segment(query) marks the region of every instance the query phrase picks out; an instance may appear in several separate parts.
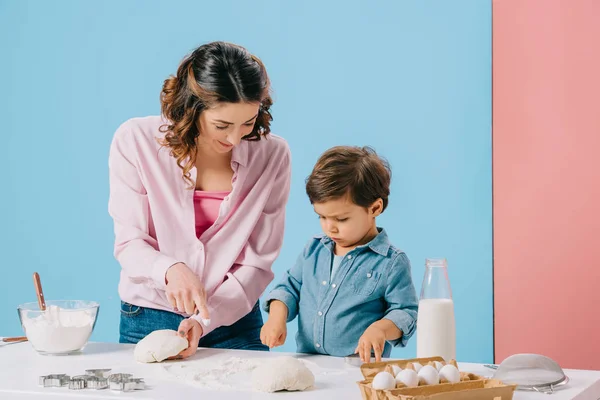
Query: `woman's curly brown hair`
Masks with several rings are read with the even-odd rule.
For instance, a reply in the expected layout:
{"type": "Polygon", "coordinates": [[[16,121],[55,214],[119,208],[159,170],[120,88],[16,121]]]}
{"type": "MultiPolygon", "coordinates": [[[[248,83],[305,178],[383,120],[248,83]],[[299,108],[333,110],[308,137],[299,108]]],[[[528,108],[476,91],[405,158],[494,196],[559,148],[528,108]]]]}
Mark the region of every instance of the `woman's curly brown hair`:
{"type": "Polygon", "coordinates": [[[198,121],[202,111],[215,105],[220,102],[260,102],[260,107],[253,131],[244,137],[245,140],[259,140],[270,133],[270,123],[273,119],[269,109],[273,103],[270,93],[270,83],[265,67],[259,58],[251,54],[241,46],[224,42],[213,42],[201,46],[184,58],[178,68],[176,76],[171,76],[164,81],[161,93],[161,113],[170,122],[160,127],[160,131],[166,135],[159,141],[161,145],[170,149],[171,156],[175,157],[179,166],[183,172],[183,179],[193,187],[194,183],[190,177],[190,171],[196,162],[196,138],[200,135],[198,121]]]}

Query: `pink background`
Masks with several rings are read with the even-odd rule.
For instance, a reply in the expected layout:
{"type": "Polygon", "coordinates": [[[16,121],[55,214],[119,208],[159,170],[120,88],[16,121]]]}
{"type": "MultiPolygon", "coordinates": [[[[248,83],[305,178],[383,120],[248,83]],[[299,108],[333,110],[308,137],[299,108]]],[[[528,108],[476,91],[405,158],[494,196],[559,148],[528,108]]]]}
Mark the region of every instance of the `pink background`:
{"type": "Polygon", "coordinates": [[[551,356],[565,368],[600,369],[600,77],[600,0],[493,0],[493,137],[495,308],[495,361],[500,362],[509,355],[520,352],[535,352],[551,356]]]}

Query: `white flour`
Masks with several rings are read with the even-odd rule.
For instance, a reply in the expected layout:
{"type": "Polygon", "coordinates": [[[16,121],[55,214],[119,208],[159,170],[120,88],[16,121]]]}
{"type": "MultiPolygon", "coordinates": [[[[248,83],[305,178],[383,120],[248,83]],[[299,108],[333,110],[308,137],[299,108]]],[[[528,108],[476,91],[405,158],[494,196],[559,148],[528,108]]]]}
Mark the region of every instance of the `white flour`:
{"type": "MultiPolygon", "coordinates": [[[[237,357],[231,357],[227,359],[219,361],[210,358],[197,360],[186,362],[179,362],[167,364],[162,367],[170,377],[183,382],[189,384],[210,390],[223,390],[254,391],[252,387],[252,371],[261,363],[269,359],[267,358],[256,358],[244,359],[237,357]]],[[[318,366],[316,363],[300,359],[313,373],[317,379],[325,375],[342,375],[348,373],[343,370],[323,368],[318,366]]]]}
{"type": "Polygon", "coordinates": [[[249,389],[251,386],[249,380],[252,371],[257,365],[256,360],[243,359],[235,357],[230,358],[217,364],[205,365],[201,362],[180,362],[176,364],[164,366],[164,369],[173,377],[186,383],[196,385],[208,389],[218,390],[247,389],[242,387],[246,383],[249,389]]]}
{"type": "Polygon", "coordinates": [[[47,307],[44,313],[34,318],[28,318],[26,314],[23,314],[23,325],[28,339],[36,350],[49,353],[66,353],[72,351],[78,350],[84,346],[91,334],[94,322],[94,317],[91,311],[87,310],[66,310],[53,305],[47,307]]]}

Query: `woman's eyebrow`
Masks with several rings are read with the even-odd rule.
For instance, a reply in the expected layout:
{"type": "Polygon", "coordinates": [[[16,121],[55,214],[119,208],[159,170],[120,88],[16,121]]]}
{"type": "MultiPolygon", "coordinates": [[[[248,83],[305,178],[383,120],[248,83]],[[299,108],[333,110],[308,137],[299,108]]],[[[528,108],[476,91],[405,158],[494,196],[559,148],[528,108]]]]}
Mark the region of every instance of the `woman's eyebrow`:
{"type": "MultiPolygon", "coordinates": [[[[224,124],[230,124],[228,125],[234,124],[233,122],[223,121],[225,120],[220,120],[216,119],[218,120],[213,120],[213,122],[216,122],[224,124]]],[[[245,122],[246,123],[247,123],[257,118],[258,114],[257,112],[257,114],[245,122]]]]}

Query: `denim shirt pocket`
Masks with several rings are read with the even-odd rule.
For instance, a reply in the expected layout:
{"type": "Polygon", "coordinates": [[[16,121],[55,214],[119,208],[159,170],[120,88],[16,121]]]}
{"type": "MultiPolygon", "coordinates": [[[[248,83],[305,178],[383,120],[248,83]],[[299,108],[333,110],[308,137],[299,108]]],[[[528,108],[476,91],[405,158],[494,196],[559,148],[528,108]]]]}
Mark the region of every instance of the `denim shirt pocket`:
{"type": "Polygon", "coordinates": [[[371,296],[377,287],[381,277],[381,273],[370,269],[361,268],[361,269],[353,274],[351,282],[353,289],[356,294],[364,296],[371,296]]]}
{"type": "Polygon", "coordinates": [[[140,314],[142,310],[142,307],[138,306],[122,301],[121,300],[121,305],[120,310],[121,314],[128,317],[134,317],[140,314]]]}

